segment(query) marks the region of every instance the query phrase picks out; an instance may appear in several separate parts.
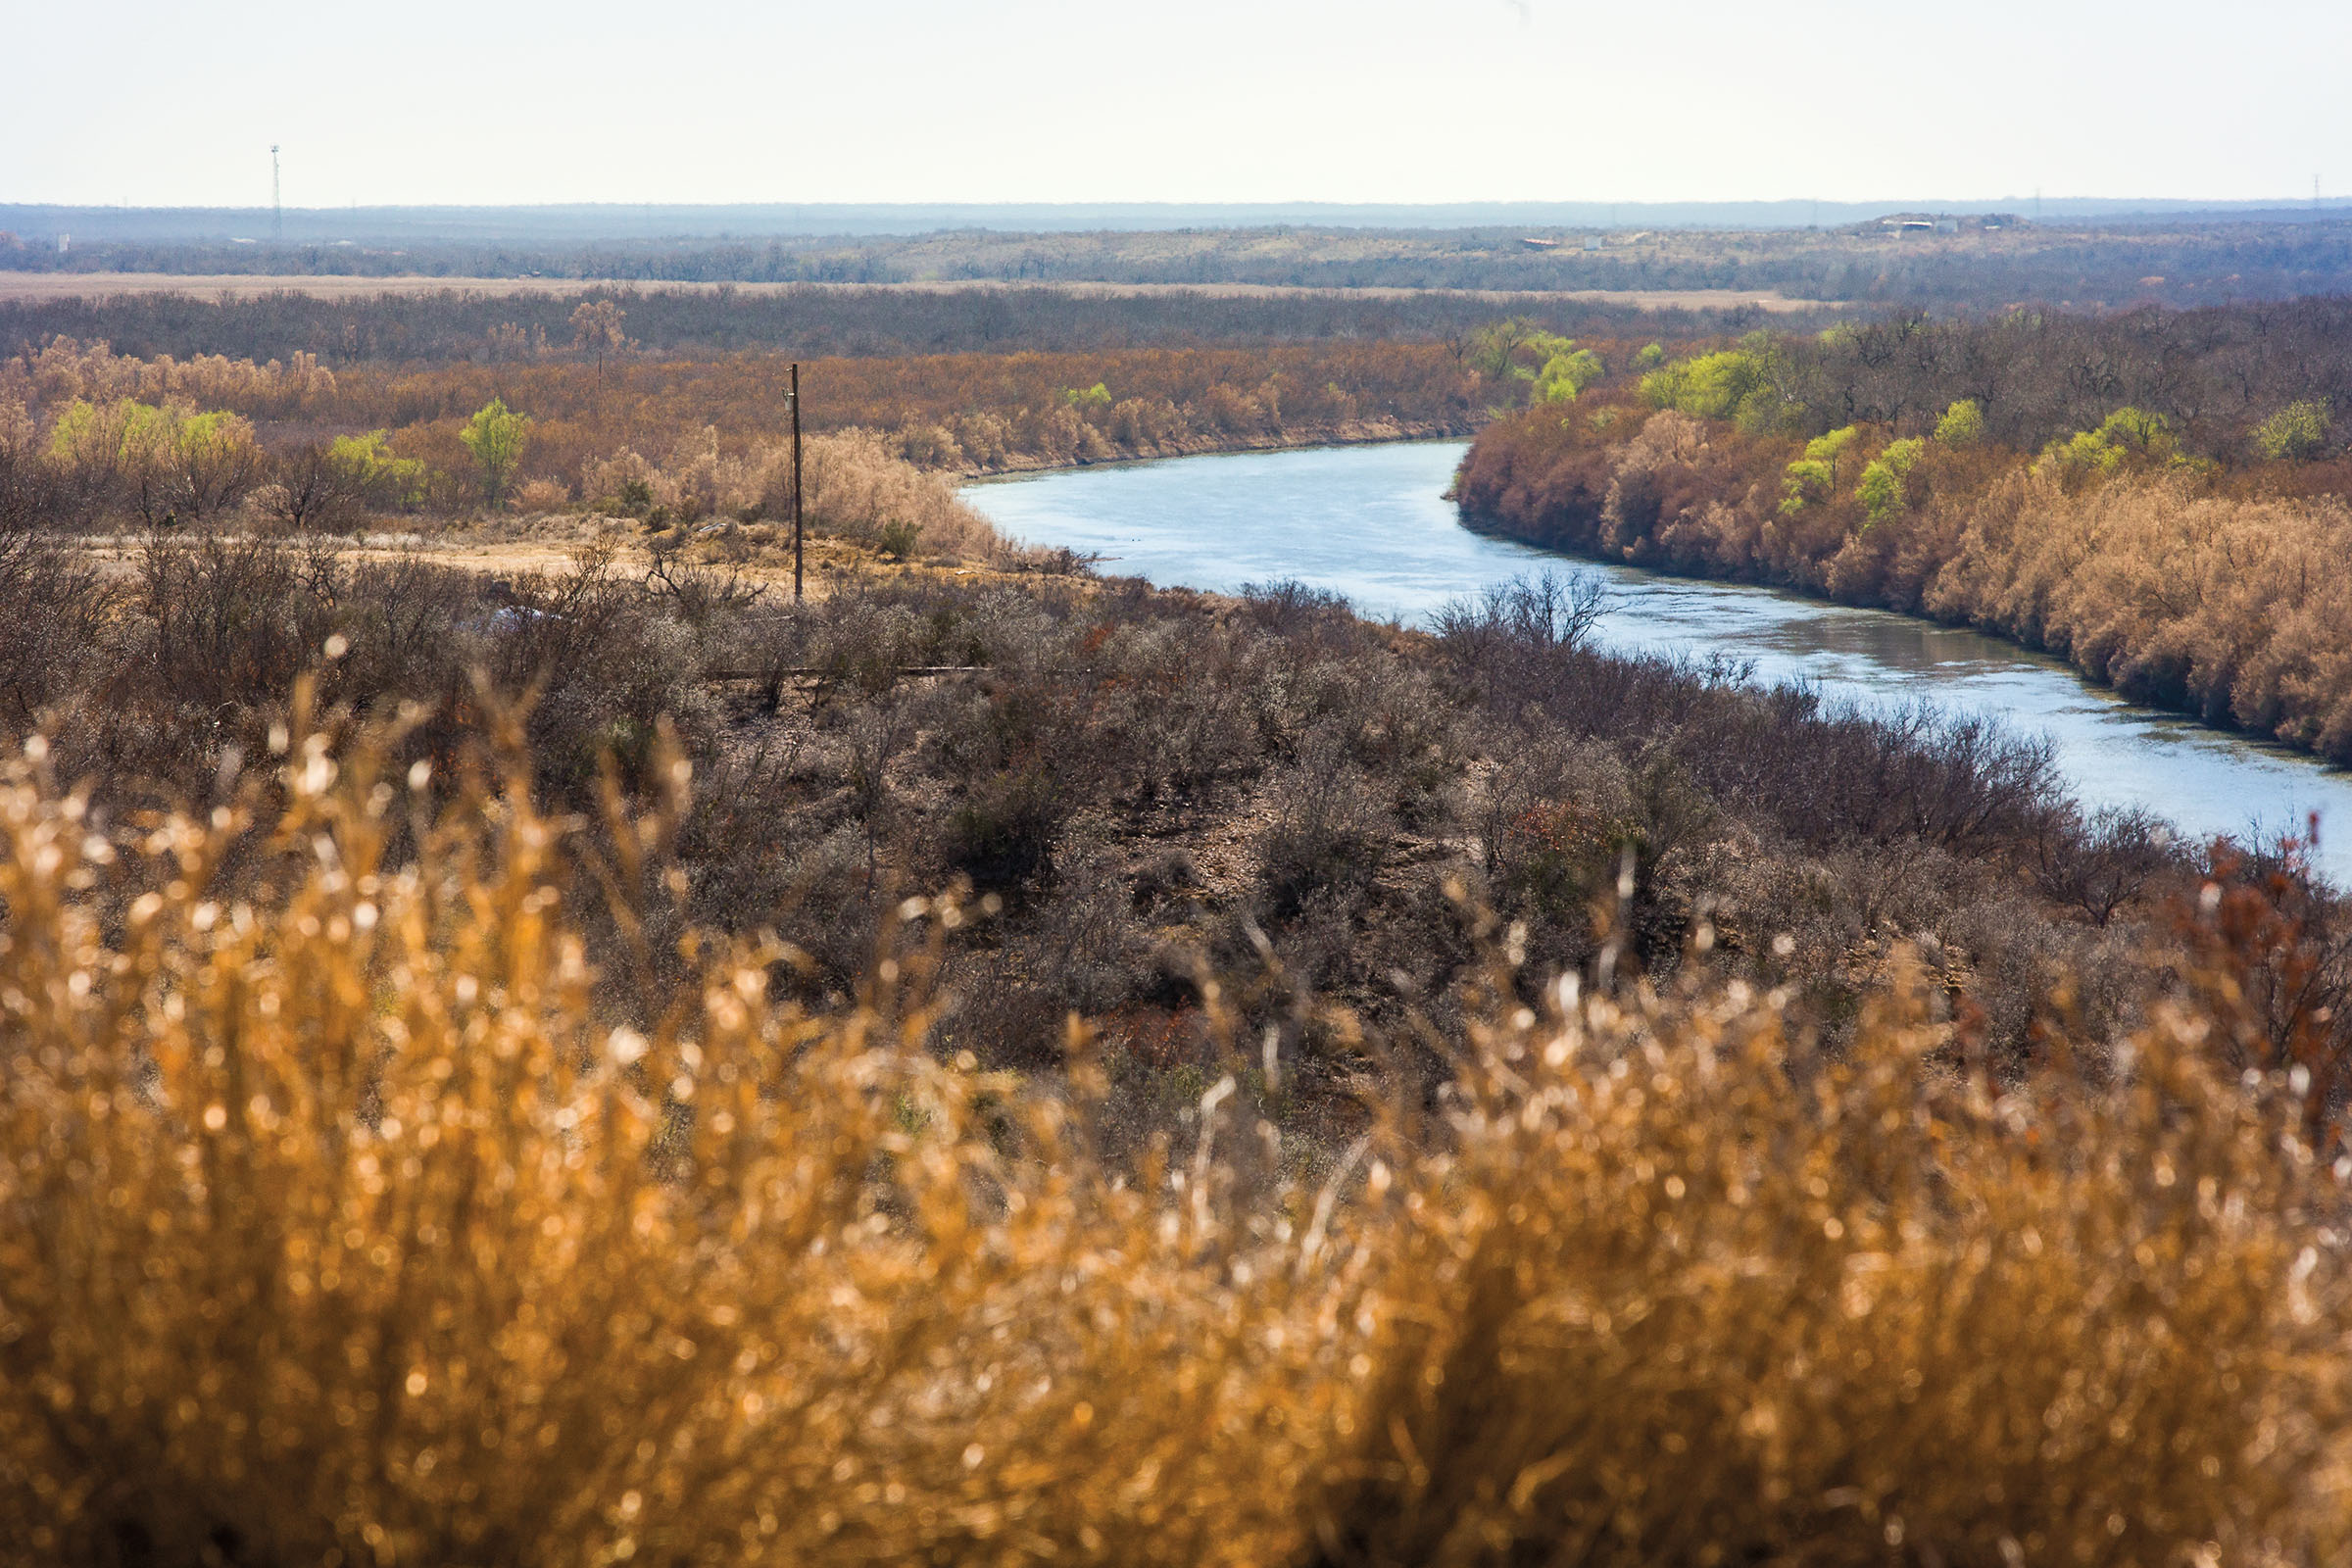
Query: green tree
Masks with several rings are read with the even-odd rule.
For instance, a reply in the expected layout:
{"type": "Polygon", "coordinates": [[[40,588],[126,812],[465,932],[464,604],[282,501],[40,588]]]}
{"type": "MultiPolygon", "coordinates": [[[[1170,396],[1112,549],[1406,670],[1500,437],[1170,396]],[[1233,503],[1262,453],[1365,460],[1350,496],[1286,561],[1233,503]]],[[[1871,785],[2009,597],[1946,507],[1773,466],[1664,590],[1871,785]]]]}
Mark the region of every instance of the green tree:
{"type": "Polygon", "coordinates": [[[127,499],[150,523],[171,518],[195,519],[229,508],[251,488],[262,468],[263,455],[248,420],[223,411],[198,412],[176,401],[154,406],[122,398],[107,405],[75,400],[60,416],[51,434],[51,457],[85,493],[95,498],[127,499]]]}
{"type": "Polygon", "coordinates": [[[2169,459],[2177,453],[2177,436],[2172,422],[2163,416],[2128,405],[2111,413],[2098,428],[2098,436],[2111,445],[2137,455],[2157,459],[2169,459]]]}
{"type": "Polygon", "coordinates": [[[2066,486],[2106,479],[2122,470],[2129,461],[2136,466],[2181,466],[2185,461],[2180,452],[2174,425],[2162,416],[2129,405],[2112,413],[2095,430],[2080,432],[2048,443],[2036,465],[2036,472],[2053,473],[2066,486]]]}
{"type": "Polygon", "coordinates": [[[1794,515],[1812,501],[1833,499],[1838,487],[1839,467],[1845,452],[1860,438],[1859,426],[1849,425],[1829,432],[1808,442],[1800,459],[1788,465],[1785,471],[1781,511],[1784,515],[1794,515]]]}
{"type": "Polygon", "coordinates": [[[1939,419],[1935,431],[1935,439],[1947,446],[1968,447],[1980,444],[1984,440],[1985,427],[1982,408],[1975,400],[1964,399],[1953,402],[1939,419]]]}
{"type": "Polygon", "coordinates": [[[92,496],[105,495],[118,485],[142,488],[150,479],[160,456],[166,418],[161,409],[125,398],[106,404],[76,399],[60,414],[50,433],[50,457],[76,486],[92,496]]]}
{"type": "Polygon", "coordinates": [[[353,494],[373,506],[413,507],[421,497],[424,479],[424,465],[416,460],[397,458],[387,449],[387,432],[379,428],[363,435],[337,436],[326,451],[327,462],[353,494]]]}
{"type": "Polygon", "coordinates": [[[523,455],[531,421],[524,416],[510,411],[501,399],[493,398],[460,432],[460,437],[481,469],[486,498],[493,507],[502,500],[523,455]]]}
{"type": "Polygon", "coordinates": [[[1918,437],[1893,442],[1876,459],[1866,466],[1857,484],[1857,495],[1864,506],[1869,525],[1885,522],[1900,513],[1907,503],[1904,481],[1926,449],[1926,442],[1918,437]]]}
{"type": "Polygon", "coordinates": [[[1525,385],[1534,401],[1565,400],[1583,389],[1573,378],[1590,368],[1592,378],[1596,380],[1601,367],[1597,358],[1578,349],[1575,340],[1550,332],[1527,318],[1514,318],[1481,327],[1471,340],[1469,361],[1485,377],[1510,387],[1515,397],[1518,386],[1525,385]],[[1552,376],[1554,363],[1563,364],[1559,376],[1552,376]],[[1573,388],[1562,395],[1560,387],[1573,388]]]}
{"type": "Polygon", "coordinates": [[[1589,350],[1578,349],[1573,352],[1554,354],[1546,361],[1536,380],[1536,396],[1540,402],[1571,402],[1605,374],[1605,366],[1598,356],[1589,350]]]}
{"type": "Polygon", "coordinates": [[[1732,420],[1752,434],[1785,430],[1800,413],[1802,403],[1789,391],[1795,368],[1780,339],[1762,330],[1743,339],[1739,347],[1668,365],[1642,377],[1639,394],[1655,408],[1672,409],[1703,418],[1732,420]]]}
{"type": "Polygon", "coordinates": [[[2305,399],[2291,404],[2263,420],[2253,432],[2257,449],[2270,461],[2306,461],[2319,457],[2327,447],[2329,422],[2326,405],[2305,399]]]}
{"type": "Polygon", "coordinates": [[[191,519],[223,511],[240,499],[254,484],[262,469],[263,456],[251,423],[234,414],[220,411],[195,413],[168,406],[164,441],[166,491],[174,510],[183,510],[191,519]]]}

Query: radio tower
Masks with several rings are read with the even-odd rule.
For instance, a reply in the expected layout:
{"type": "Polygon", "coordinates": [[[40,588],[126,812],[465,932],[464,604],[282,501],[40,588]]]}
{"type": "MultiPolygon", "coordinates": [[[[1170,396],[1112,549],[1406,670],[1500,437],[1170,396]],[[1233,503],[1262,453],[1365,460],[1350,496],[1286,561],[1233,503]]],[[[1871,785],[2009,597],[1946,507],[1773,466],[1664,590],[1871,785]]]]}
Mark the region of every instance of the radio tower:
{"type": "Polygon", "coordinates": [[[273,242],[282,244],[282,205],[280,197],[279,169],[279,144],[271,144],[272,173],[273,242]]]}

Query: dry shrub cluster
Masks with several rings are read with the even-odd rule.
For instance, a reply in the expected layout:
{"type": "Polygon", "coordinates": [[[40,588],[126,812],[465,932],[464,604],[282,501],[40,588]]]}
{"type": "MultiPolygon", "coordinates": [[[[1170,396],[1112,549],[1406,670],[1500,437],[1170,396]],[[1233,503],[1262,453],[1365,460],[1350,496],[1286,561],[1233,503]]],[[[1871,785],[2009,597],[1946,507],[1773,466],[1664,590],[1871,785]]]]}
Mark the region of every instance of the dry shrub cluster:
{"type": "Polygon", "coordinates": [[[1860,426],[1834,495],[1790,506],[1788,473],[1796,444],[1670,410],[1606,409],[1507,417],[1483,432],[1464,465],[1457,491],[1468,515],[1520,538],[1664,569],[1780,583],[1829,597],[1982,626],[2057,655],[2134,698],[2312,749],[2332,760],[2352,759],[2352,612],[2336,563],[2352,533],[2341,497],[2327,489],[2339,465],[2283,463],[2235,471],[2194,463],[2132,463],[2088,479],[2017,452],[1918,440],[1890,502],[1868,508],[1854,480],[1892,445],[1886,428],[1860,426]]]}
{"type": "MultiPolygon", "coordinates": [[[[1336,342],[1235,348],[1104,349],[1099,352],[921,354],[803,361],[810,430],[882,430],[924,466],[977,471],[1379,435],[1468,433],[1494,396],[1457,345],[1436,342],[1336,342]]],[[[406,430],[404,449],[425,457],[427,437],[498,395],[539,421],[533,467],[563,473],[625,441],[673,444],[714,427],[728,446],[771,436],[784,416],[787,362],[780,355],[743,354],[718,359],[614,363],[604,375],[581,365],[351,367],[338,379],[337,417],[356,426],[406,430]]]]}
{"type": "Polygon", "coordinates": [[[485,733],[479,689],[535,696],[527,723],[542,796],[565,808],[592,802],[601,768],[613,765],[632,789],[644,778],[657,729],[665,720],[691,736],[708,732],[713,706],[703,673],[710,646],[673,601],[605,553],[591,553],[564,574],[499,581],[412,558],[373,559],[316,540],[299,543],[218,537],[149,541],[126,579],[37,534],[0,541],[0,588],[9,612],[0,650],[21,735],[45,722],[58,764],[113,810],[220,799],[287,718],[297,681],[334,648],[317,678],[322,699],[357,711],[385,713],[415,703],[427,716],[403,735],[404,758],[445,767],[485,733]]]}
{"type": "MultiPolygon", "coordinates": [[[[808,526],[820,532],[887,548],[894,553],[993,561],[1008,558],[1013,549],[977,511],[959,499],[951,480],[908,463],[893,441],[873,431],[852,428],[804,440],[801,507],[808,526]]],[[[713,517],[750,521],[791,518],[792,455],[788,442],[761,442],[739,456],[722,453],[715,429],[706,429],[699,440],[683,443],[660,466],[626,447],[582,468],[579,500],[690,524],[713,517]]],[[[541,499],[554,511],[570,499],[566,488],[550,482],[541,499]]]]}
{"type": "MultiPolygon", "coordinates": [[[[2206,867],[2146,821],[2088,821],[2054,789],[2044,753],[1979,723],[1833,711],[1803,692],[1755,692],[1740,671],[1609,657],[1582,643],[1572,590],[1525,583],[1457,609],[1433,638],[1371,625],[1292,585],[1230,601],[1074,577],[875,576],[795,607],[681,551],[649,564],[592,551],[570,570],[495,581],[428,561],[305,542],[209,537],[147,544],[123,577],[37,533],[0,537],[0,683],[12,735],[46,726],[57,766],[111,815],[222,802],[289,716],[296,679],[318,663],[320,701],[378,718],[417,704],[397,760],[429,764],[439,791],[488,731],[484,693],[533,696],[526,722],[538,796],[563,811],[652,789],[663,726],[706,779],[680,830],[686,921],[746,936],[773,923],[809,960],[780,983],[813,1009],[847,1006],[893,889],[969,884],[1004,902],[1003,919],[956,935],[942,1035],[991,1065],[1035,1065],[1068,1009],[1103,1016],[1111,1050],[1152,1082],[1196,1080],[1215,1054],[1199,977],[1214,971],[1251,1033],[1273,1029],[1288,1089],[1273,1113],[1327,1139],[1348,1087],[1370,1068],[1361,1041],[1298,1004],[1299,987],[1393,1029],[1418,1004],[1454,1030],[1451,996],[1477,946],[1444,888],[1459,879],[1523,930],[1530,966],[1596,974],[1608,948],[1594,909],[1630,875],[1617,973],[1703,970],[1778,987],[1830,1038],[1842,1038],[1903,943],[1921,947],[1996,1059],[2030,1059],[2064,975],[2081,1033],[2105,1040],[2129,1028],[2165,973],[2143,951],[2162,903],[2206,867]]],[[[2315,1006],[2352,998],[2352,921],[2316,891],[2308,945],[2328,977],[2315,1006]]],[[[600,961],[618,952],[617,930],[584,913],[600,961]]],[[[2352,1045],[2350,1004],[2323,1028],[2331,1052],[2352,1045]]]]}
{"type": "Polygon", "coordinates": [[[2269,735],[2338,760],[2352,759],[2352,588],[2340,566],[2352,550],[2352,514],[2339,496],[2306,500],[2249,500],[2202,494],[2190,480],[2161,479],[2106,485],[2069,496],[2048,479],[2013,478],[1963,514],[1957,551],[1930,583],[1924,602],[1930,612],[1977,621],[2066,657],[2085,671],[2137,699],[2269,735]]]}
{"type": "Polygon", "coordinates": [[[1897,982],[1835,1056],[1788,1029],[1781,993],[1523,986],[1496,958],[1442,1093],[1399,1100],[1343,1158],[1309,1172],[1274,1125],[1241,1110],[1230,1054],[1176,1137],[1106,1158],[1094,1132],[1105,1088],[1083,1026],[1069,1025],[1055,1068],[1018,1079],[926,1048],[953,900],[899,905],[852,1007],[818,1018],[772,995],[794,956],[771,941],[687,943],[691,973],[620,1019],[596,1006],[580,918],[607,901],[647,929],[688,770],[664,759],[662,809],[594,834],[532,808],[525,767],[433,814],[426,779],[307,732],[296,708],[272,812],[254,792],[212,814],[109,823],[46,778],[37,745],[0,786],[0,1559],[18,1563],[1301,1563],[2318,1564],[2341,1549],[2345,1292],[2339,1193],[2268,1080],[2216,1078],[2202,1047],[2243,1008],[2222,973],[2139,1031],[2110,1069],[1990,1082],[1922,987],[1897,982]],[[242,840],[259,845],[259,881],[224,877],[242,840]]]}
{"type": "Polygon", "coordinates": [[[318,416],[332,410],[338,389],[336,377],[315,352],[295,352],[288,361],[232,359],[218,354],[193,356],[183,361],[165,353],[149,359],[114,354],[104,340],[84,345],[71,337],[58,337],[0,363],[0,396],[59,406],[74,401],[103,402],[130,399],[156,404],[171,400],[233,410],[253,416],[291,419],[318,416]]]}
{"type": "MultiPolygon", "coordinates": [[[[332,437],[386,432],[386,458],[422,466],[409,494],[373,505],[462,513],[479,506],[482,488],[459,432],[493,398],[532,420],[514,483],[551,510],[580,481],[595,491],[634,476],[661,486],[660,503],[676,514],[712,515],[763,505],[772,516],[780,435],[789,422],[785,358],[768,354],[612,364],[347,366],[339,375],[304,353],[290,366],[211,357],[139,360],[62,337],[0,362],[0,410],[24,408],[42,441],[76,403],[172,405],[248,419],[278,471],[242,474],[237,495],[271,481],[299,489],[299,472],[332,437]],[[630,452],[669,455],[639,474],[630,452]]],[[[804,363],[807,429],[837,441],[838,467],[868,468],[886,453],[927,470],[962,473],[1319,441],[1465,433],[1476,424],[1483,381],[1458,343],[1339,343],[1259,347],[824,358],[804,363]]],[[[124,511],[105,484],[79,510],[124,511]]]]}
{"type": "MultiPolygon", "coordinates": [[[[480,491],[452,424],[429,449],[440,467],[394,456],[381,431],[332,444],[312,437],[268,450],[250,422],[235,413],[195,414],[173,391],[158,403],[139,403],[130,392],[108,402],[115,378],[137,390],[138,361],[108,359],[74,387],[94,384],[100,399],[50,403],[47,422],[0,381],[0,527],[64,529],[119,524],[167,529],[206,527],[264,532],[351,532],[371,514],[420,509],[465,511],[478,506],[480,491]]],[[[792,516],[790,445],[772,433],[726,450],[713,426],[681,436],[658,463],[628,444],[578,465],[575,478],[543,471],[514,487],[511,504],[526,514],[561,513],[581,505],[642,517],[656,526],[773,522],[792,516]]],[[[806,442],[803,504],[809,527],[897,554],[989,562],[1012,560],[1017,550],[956,495],[952,481],[907,460],[903,442],[855,426],[812,436],[806,442]]],[[[33,360],[46,390],[63,384],[47,351],[33,360]]]]}

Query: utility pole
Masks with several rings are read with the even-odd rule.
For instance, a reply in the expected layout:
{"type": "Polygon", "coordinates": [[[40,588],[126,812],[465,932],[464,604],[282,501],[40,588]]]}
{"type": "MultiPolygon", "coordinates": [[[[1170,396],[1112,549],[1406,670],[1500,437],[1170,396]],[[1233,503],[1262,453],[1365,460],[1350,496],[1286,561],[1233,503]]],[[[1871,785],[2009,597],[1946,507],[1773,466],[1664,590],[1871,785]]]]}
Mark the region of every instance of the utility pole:
{"type": "Polygon", "coordinates": [[[283,235],[279,169],[279,144],[271,144],[272,175],[273,243],[282,244],[283,235]]]}
{"type": "Polygon", "coordinates": [[[804,597],[802,456],[803,451],[799,366],[796,362],[791,365],[789,401],[791,405],[793,456],[792,502],[795,559],[794,597],[797,605],[804,597]]]}

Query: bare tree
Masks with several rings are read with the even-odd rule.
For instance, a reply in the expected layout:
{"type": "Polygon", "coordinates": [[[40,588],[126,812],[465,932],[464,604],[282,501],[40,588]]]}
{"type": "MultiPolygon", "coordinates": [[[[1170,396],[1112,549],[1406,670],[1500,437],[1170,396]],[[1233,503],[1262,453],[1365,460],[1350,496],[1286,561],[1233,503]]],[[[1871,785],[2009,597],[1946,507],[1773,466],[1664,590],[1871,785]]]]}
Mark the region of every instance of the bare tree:
{"type": "Polygon", "coordinates": [[[614,303],[607,298],[582,303],[572,313],[570,318],[576,348],[593,354],[600,379],[604,376],[607,354],[624,351],[630,344],[623,331],[625,313],[614,303]]]}

